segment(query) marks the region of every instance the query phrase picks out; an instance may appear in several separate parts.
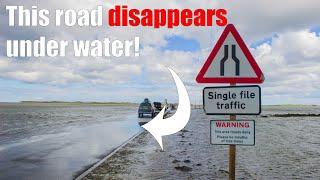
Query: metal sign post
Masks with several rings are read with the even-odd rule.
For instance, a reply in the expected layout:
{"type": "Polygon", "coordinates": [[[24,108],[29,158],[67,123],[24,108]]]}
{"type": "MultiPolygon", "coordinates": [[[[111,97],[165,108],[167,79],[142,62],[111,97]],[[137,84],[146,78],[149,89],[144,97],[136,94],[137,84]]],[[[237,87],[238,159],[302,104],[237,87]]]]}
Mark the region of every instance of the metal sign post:
{"type": "MultiPolygon", "coordinates": [[[[229,145],[229,179],[231,180],[235,180],[235,175],[236,159],[236,145],[229,145]]],[[[236,119],[236,115],[230,115],[230,119],[231,121],[235,121],[236,119]]]]}
{"type": "MultiPolygon", "coordinates": [[[[236,145],[229,145],[229,180],[235,180],[235,175],[236,159],[236,145]]],[[[236,115],[230,115],[230,121],[236,121],[236,115]]],[[[234,86],[237,84],[233,83],[230,83],[230,86],[234,86]]]]}

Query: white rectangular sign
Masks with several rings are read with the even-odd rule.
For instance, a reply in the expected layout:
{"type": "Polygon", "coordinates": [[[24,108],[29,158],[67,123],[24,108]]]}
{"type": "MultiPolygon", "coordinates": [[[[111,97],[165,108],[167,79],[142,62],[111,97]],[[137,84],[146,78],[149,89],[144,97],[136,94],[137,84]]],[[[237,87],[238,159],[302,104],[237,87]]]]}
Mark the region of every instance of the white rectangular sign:
{"type": "Polygon", "coordinates": [[[261,90],[259,86],[253,85],[251,86],[234,86],[212,87],[205,87],[203,90],[203,104],[206,115],[257,115],[261,113],[261,90]]]}
{"type": "Polygon", "coordinates": [[[255,145],[255,121],[253,120],[239,120],[235,121],[225,120],[212,120],[210,124],[210,134],[211,144],[220,145],[255,145]]]}

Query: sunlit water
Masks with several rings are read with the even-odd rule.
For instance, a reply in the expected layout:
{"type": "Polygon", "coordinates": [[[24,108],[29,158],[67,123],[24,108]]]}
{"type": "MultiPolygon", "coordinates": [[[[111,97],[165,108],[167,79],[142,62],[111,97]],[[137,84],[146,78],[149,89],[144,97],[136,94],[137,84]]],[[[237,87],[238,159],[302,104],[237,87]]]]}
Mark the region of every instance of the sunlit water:
{"type": "Polygon", "coordinates": [[[71,179],[78,173],[97,161],[138,132],[141,128],[137,124],[136,106],[95,106],[87,107],[83,106],[73,107],[42,107],[14,105],[2,105],[0,107],[0,179],[71,179]]]}
{"type": "MultiPolygon", "coordinates": [[[[307,116],[303,117],[276,117],[268,116],[267,118],[259,117],[249,117],[247,118],[256,120],[256,145],[252,147],[239,146],[238,151],[238,170],[244,174],[250,174],[257,179],[320,179],[320,117],[311,117],[307,116]]],[[[279,114],[320,114],[320,106],[268,106],[263,108],[262,114],[266,115],[279,114]]]]}
{"type": "MultiPolygon", "coordinates": [[[[108,153],[131,137],[141,129],[137,123],[137,107],[131,106],[110,106],[42,107],[14,105],[0,105],[0,179],[72,179],[77,174],[104,157],[108,153]]],[[[315,179],[320,178],[320,117],[276,117],[268,116],[273,114],[302,113],[320,114],[320,106],[268,106],[263,108],[262,114],[269,117],[251,116],[238,116],[239,119],[256,119],[256,145],[252,147],[237,146],[237,173],[245,179],[315,179]]],[[[223,167],[226,160],[223,156],[217,164],[223,167]]],[[[201,117],[211,119],[214,117],[203,115],[203,111],[199,110],[201,117]]],[[[197,124],[202,128],[207,126],[207,121],[202,121],[203,125],[197,124]]],[[[225,145],[214,148],[221,149],[225,152],[225,145]]]]}

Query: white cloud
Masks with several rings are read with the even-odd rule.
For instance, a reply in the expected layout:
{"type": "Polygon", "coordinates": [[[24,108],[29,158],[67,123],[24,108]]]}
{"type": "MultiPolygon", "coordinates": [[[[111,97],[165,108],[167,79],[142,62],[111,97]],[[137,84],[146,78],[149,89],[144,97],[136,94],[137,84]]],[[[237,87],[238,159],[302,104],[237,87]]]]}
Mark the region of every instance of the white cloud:
{"type": "MultiPolygon", "coordinates": [[[[136,87],[135,78],[142,76],[146,83],[156,86],[173,83],[170,74],[165,68],[169,66],[173,68],[189,86],[192,96],[200,96],[202,86],[196,86],[194,79],[200,67],[207,57],[213,45],[223,28],[213,27],[199,28],[195,27],[167,29],[156,29],[139,27],[135,28],[112,28],[104,26],[99,28],[59,27],[52,26],[45,28],[11,28],[7,26],[7,15],[2,7],[0,17],[1,48],[0,67],[0,78],[11,79],[31,83],[56,85],[78,83],[87,83],[97,85],[126,85],[136,87]],[[64,58],[43,58],[27,60],[14,60],[4,57],[4,40],[12,39],[37,38],[41,35],[45,35],[51,38],[68,40],[77,39],[91,39],[109,37],[123,39],[130,39],[135,36],[140,36],[143,48],[140,57],[120,58],[111,59],[107,58],[75,58],[71,56],[64,58]],[[201,50],[194,52],[170,51],[162,51],[160,47],[164,47],[167,42],[166,37],[176,35],[197,40],[201,46],[201,50]]],[[[274,95],[291,94],[291,98],[298,94],[307,95],[314,94],[320,88],[319,80],[320,37],[308,29],[319,23],[320,11],[320,1],[315,0],[297,1],[278,1],[274,0],[262,1],[245,0],[241,1],[213,1],[209,0],[197,1],[188,0],[184,1],[116,1],[117,4],[129,4],[129,7],[146,8],[227,8],[229,22],[235,24],[245,41],[249,44],[273,36],[271,45],[266,43],[251,50],[265,74],[266,80],[264,87],[264,93],[269,97],[274,95]]],[[[107,7],[112,7],[113,3],[88,0],[77,1],[79,0],[63,1],[63,0],[35,2],[29,0],[25,1],[1,1],[3,5],[15,4],[31,6],[35,4],[43,8],[53,9],[62,8],[66,9],[95,8],[98,4],[107,7]]],[[[143,88],[138,90],[130,91],[130,95],[142,96],[147,92],[156,96],[168,91],[163,88],[152,92],[143,88]]],[[[112,93],[97,91],[102,94],[112,97],[112,93]]],[[[171,96],[176,96],[175,91],[171,96]]]]}
{"type": "Polygon", "coordinates": [[[308,30],[299,30],[301,31],[288,32],[279,34],[273,38],[271,44],[263,44],[252,51],[255,53],[256,58],[263,69],[266,79],[264,91],[266,95],[281,95],[286,96],[287,99],[294,98],[301,98],[316,94],[314,98],[320,99],[320,95],[318,91],[320,87],[320,65],[319,61],[320,57],[319,51],[320,41],[320,37],[308,30]]]}

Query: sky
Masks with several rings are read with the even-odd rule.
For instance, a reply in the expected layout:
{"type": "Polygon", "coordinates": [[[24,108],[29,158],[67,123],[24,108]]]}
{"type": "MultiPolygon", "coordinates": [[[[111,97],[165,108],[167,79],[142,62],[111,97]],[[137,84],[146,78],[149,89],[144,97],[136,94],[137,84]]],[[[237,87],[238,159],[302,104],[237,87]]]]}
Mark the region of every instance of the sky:
{"type": "Polygon", "coordinates": [[[25,28],[8,26],[8,16],[5,10],[5,5],[22,5],[29,7],[36,4],[39,8],[54,9],[91,9],[101,5],[108,8],[118,5],[126,4],[130,7],[143,8],[223,8],[227,10],[228,23],[234,24],[246,43],[264,73],[266,81],[262,84],[262,104],[319,104],[320,100],[320,25],[319,21],[320,13],[320,1],[316,0],[295,1],[289,0],[284,0],[280,3],[276,0],[248,0],[234,1],[230,0],[176,1],[157,1],[153,0],[145,1],[135,1],[53,0],[37,2],[30,0],[2,0],[0,14],[0,102],[15,102],[27,100],[48,101],[106,101],[139,102],[147,97],[154,101],[162,101],[166,98],[170,102],[177,102],[178,97],[174,82],[167,67],[173,68],[186,85],[192,103],[202,104],[202,89],[207,86],[220,86],[224,84],[209,84],[201,85],[196,83],[195,78],[224,28],[215,26],[211,27],[185,27],[153,29],[149,27],[109,27],[105,25],[97,28],[63,27],[33,27],[25,28]],[[51,39],[84,40],[102,39],[106,37],[122,39],[132,39],[135,35],[140,37],[141,48],[139,57],[101,58],[78,58],[71,56],[51,58],[24,58],[15,59],[6,57],[6,50],[5,43],[7,39],[38,39],[41,35],[51,39]]]}

